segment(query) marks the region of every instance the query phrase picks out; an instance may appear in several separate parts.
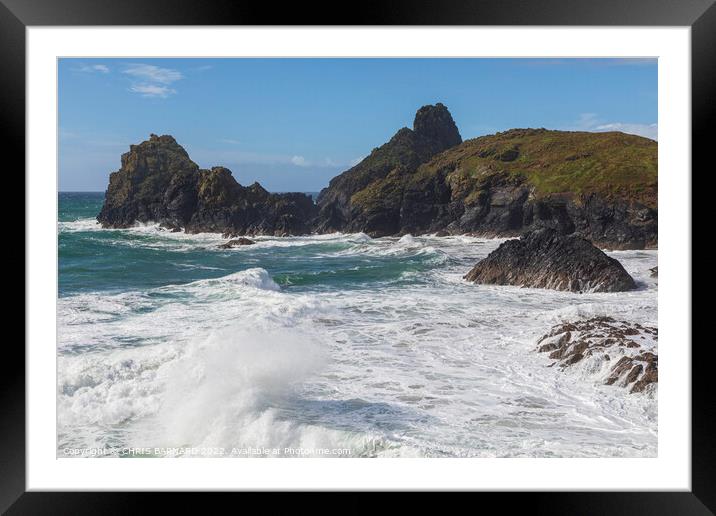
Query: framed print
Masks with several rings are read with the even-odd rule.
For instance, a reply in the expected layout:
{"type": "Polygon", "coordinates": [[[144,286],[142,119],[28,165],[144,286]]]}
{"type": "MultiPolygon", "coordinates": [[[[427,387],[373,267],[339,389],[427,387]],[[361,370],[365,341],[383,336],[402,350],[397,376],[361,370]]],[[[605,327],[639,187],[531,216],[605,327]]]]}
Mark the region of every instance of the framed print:
{"type": "Polygon", "coordinates": [[[3,507],[11,512],[106,513],[119,502],[140,507],[150,491],[479,491],[509,505],[526,502],[541,512],[707,514],[715,509],[712,398],[708,386],[710,348],[692,337],[692,170],[704,162],[713,117],[715,8],[712,1],[606,3],[554,2],[449,2],[444,5],[375,4],[349,20],[315,15],[309,8],[273,12],[254,4],[29,2],[5,1],[1,8],[5,141],[25,179],[26,279],[26,350],[12,349],[12,369],[3,379],[3,507]]]}

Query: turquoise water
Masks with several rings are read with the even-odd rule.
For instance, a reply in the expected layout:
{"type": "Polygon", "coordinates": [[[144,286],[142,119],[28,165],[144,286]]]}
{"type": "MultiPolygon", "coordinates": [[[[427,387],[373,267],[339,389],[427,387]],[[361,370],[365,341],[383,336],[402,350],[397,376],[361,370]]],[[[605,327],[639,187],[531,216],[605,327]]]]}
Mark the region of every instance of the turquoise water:
{"type": "MultiPolygon", "coordinates": [[[[372,239],[363,234],[338,234],[297,237],[257,237],[255,245],[223,250],[221,235],[172,233],[150,224],[122,230],[102,229],[94,220],[103,202],[102,193],[63,193],[59,195],[58,374],[58,456],[68,456],[68,449],[139,447],[217,447],[225,451],[220,456],[244,456],[241,450],[264,447],[280,449],[280,456],[290,456],[292,448],[314,457],[321,448],[341,450],[340,456],[522,457],[597,456],[656,456],[657,394],[628,395],[623,388],[604,385],[600,367],[559,371],[544,354],[535,354],[536,340],[558,322],[603,314],[656,327],[658,284],[648,270],[657,264],[657,251],[627,251],[612,253],[638,281],[639,290],[620,294],[584,294],[468,284],[461,277],[502,241],[463,236],[441,238],[430,236],[372,239]]],[[[183,452],[159,451],[157,455],[179,455],[183,452]]]]}
{"type": "Polygon", "coordinates": [[[350,249],[353,244],[349,241],[318,240],[298,246],[245,248],[240,251],[217,249],[218,239],[188,238],[172,239],[172,235],[158,230],[143,232],[120,230],[97,231],[91,222],[102,207],[104,193],[61,193],[59,199],[60,236],[59,241],[59,295],[63,296],[85,291],[122,291],[128,289],[144,289],[220,277],[244,268],[260,266],[281,286],[292,292],[309,292],[335,288],[356,289],[368,289],[391,283],[401,283],[403,273],[421,272],[436,266],[439,261],[429,254],[419,254],[397,261],[390,256],[354,256],[340,253],[350,249]]]}

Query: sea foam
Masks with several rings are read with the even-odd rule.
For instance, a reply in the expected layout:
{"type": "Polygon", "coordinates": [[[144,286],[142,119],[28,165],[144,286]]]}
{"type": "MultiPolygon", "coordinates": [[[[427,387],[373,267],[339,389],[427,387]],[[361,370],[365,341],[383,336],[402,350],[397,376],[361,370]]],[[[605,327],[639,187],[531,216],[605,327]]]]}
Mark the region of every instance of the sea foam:
{"type": "Polygon", "coordinates": [[[535,350],[537,339],[558,322],[604,314],[656,326],[657,282],[647,271],[656,264],[656,252],[622,252],[616,256],[644,288],[624,294],[583,294],[466,283],[461,276],[502,241],[469,237],[370,238],[356,233],[286,238],[256,237],[258,243],[234,254],[215,251],[218,235],[182,235],[149,228],[122,230],[116,249],[126,250],[127,241],[151,248],[151,255],[181,262],[185,252],[192,254],[189,263],[218,268],[194,268],[193,280],[122,291],[80,291],[61,297],[58,303],[58,409],[60,446],[125,445],[252,447],[346,447],[352,456],[388,456],[419,455],[439,457],[655,456],[656,450],[657,400],[600,384],[601,365],[585,363],[584,370],[561,371],[535,350]],[[283,281],[290,277],[312,278],[310,282],[283,281]],[[377,273],[385,275],[379,284],[371,283],[377,273]]]}

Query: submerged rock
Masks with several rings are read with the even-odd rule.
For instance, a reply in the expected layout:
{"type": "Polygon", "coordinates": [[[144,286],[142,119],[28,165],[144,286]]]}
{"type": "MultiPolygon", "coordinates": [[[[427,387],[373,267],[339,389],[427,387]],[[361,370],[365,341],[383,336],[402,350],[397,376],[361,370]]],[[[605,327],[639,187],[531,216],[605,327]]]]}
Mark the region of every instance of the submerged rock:
{"type": "Polygon", "coordinates": [[[235,235],[254,234],[283,235],[304,234],[310,232],[309,222],[318,211],[310,196],[301,193],[271,194],[257,183],[247,187],[241,185],[234,179],[230,170],[224,167],[214,167],[209,170],[199,168],[172,136],[152,134],[148,140],[138,145],[131,145],[129,152],[122,155],[120,170],[111,173],[103,207],[97,218],[103,227],[126,228],[138,223],[156,222],[173,231],[183,228],[187,233],[220,232],[235,235]]]}
{"type": "Polygon", "coordinates": [[[537,351],[541,353],[549,352],[549,358],[554,360],[563,368],[580,363],[589,362],[585,369],[598,375],[604,384],[630,387],[630,393],[643,392],[658,383],[658,358],[656,344],[658,340],[658,332],[657,328],[621,321],[608,317],[598,317],[590,319],[556,325],[550,332],[539,339],[537,351]]]}
{"type": "Polygon", "coordinates": [[[658,266],[657,266],[650,269],[649,269],[651,278],[652,277],[658,277],[658,266]]]}
{"type": "Polygon", "coordinates": [[[528,233],[520,238],[506,241],[473,268],[463,279],[476,283],[506,285],[516,285],[525,287],[546,288],[576,292],[616,292],[634,289],[636,285],[633,279],[618,261],[610,257],[586,240],[575,235],[562,236],[552,229],[542,229],[528,233]]]}
{"type": "Polygon", "coordinates": [[[255,244],[255,241],[244,237],[230,240],[225,243],[218,246],[220,248],[225,249],[232,248],[240,246],[251,245],[255,244]]]}
{"type": "Polygon", "coordinates": [[[162,231],[167,231],[173,233],[181,232],[182,228],[178,226],[170,224],[164,223],[163,223],[159,225],[159,229],[162,231]]]}

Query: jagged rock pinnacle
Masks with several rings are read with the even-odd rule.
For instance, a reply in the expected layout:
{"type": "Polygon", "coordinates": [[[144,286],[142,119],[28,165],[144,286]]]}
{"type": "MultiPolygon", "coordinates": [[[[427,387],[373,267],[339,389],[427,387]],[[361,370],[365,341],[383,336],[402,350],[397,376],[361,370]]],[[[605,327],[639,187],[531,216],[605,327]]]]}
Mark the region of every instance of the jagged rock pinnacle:
{"type": "Polygon", "coordinates": [[[445,149],[449,148],[462,143],[462,139],[455,123],[447,107],[441,103],[433,105],[427,105],[420,108],[416,113],[413,125],[413,130],[419,135],[423,137],[437,142],[445,149]]]}

